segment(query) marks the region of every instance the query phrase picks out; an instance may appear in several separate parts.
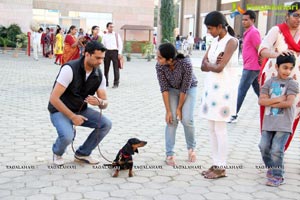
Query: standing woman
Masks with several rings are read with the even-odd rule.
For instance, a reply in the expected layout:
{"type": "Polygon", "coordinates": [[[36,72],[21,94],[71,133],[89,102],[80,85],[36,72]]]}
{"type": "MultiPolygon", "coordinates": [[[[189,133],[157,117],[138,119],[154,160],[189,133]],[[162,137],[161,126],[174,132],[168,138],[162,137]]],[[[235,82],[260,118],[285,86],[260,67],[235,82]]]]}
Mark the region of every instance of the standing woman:
{"type": "Polygon", "coordinates": [[[234,31],[228,24],[224,15],[217,11],[213,11],[206,16],[204,22],[207,28],[209,34],[211,34],[214,38],[203,59],[201,69],[202,71],[206,72],[204,84],[204,92],[201,99],[201,103],[200,107],[201,111],[201,116],[209,121],[209,128],[212,150],[212,154],[213,164],[207,171],[203,171],[202,174],[205,178],[213,179],[227,176],[225,172],[228,148],[227,135],[227,121],[229,121],[231,115],[236,113],[237,93],[238,84],[237,80],[237,76],[233,68],[234,67],[238,66],[238,53],[237,49],[238,45],[238,40],[234,36],[234,31]]]}
{"type": "Polygon", "coordinates": [[[99,26],[96,26],[96,25],[92,27],[92,29],[91,40],[95,40],[101,43],[102,39],[100,35],[99,37],[99,26]]]}
{"type": "Polygon", "coordinates": [[[54,55],[55,53],[56,59],[54,63],[55,64],[60,65],[62,62],[63,46],[63,32],[61,28],[59,26],[56,31],[55,42],[54,55]]]}
{"type": "Polygon", "coordinates": [[[184,128],[185,137],[188,151],[188,161],[195,162],[196,158],[195,149],[196,144],[195,139],[194,114],[194,110],[196,102],[197,86],[197,80],[193,72],[192,65],[190,59],[181,54],[177,54],[176,50],[173,44],[169,43],[164,43],[159,46],[157,53],[157,61],[156,68],[157,76],[162,94],[164,105],[165,105],[166,113],[165,119],[167,124],[165,131],[166,157],[166,161],[167,165],[175,166],[174,150],[177,125],[180,120],[184,128]]]}
{"type": "MultiPolygon", "coordinates": [[[[300,2],[294,2],[290,7],[286,15],[286,21],[271,28],[268,33],[264,38],[260,46],[259,51],[260,57],[267,58],[263,63],[261,68],[260,85],[263,85],[265,81],[273,76],[277,76],[277,71],[275,67],[276,62],[276,58],[281,54],[289,54],[289,51],[296,56],[296,62],[295,67],[292,72],[290,76],[292,77],[300,83],[300,75],[299,71],[300,59],[300,2]]],[[[298,113],[295,113],[295,119],[293,123],[292,132],[285,146],[285,150],[287,149],[292,139],[298,124],[299,120],[299,102],[296,109],[298,113]]],[[[261,123],[261,127],[262,127],[264,112],[264,108],[265,107],[261,106],[260,112],[261,123]]],[[[297,97],[297,101],[299,100],[297,97]]]]}
{"type": "Polygon", "coordinates": [[[81,42],[76,38],[76,35],[77,31],[76,26],[72,25],[69,30],[65,38],[64,45],[62,60],[62,65],[71,60],[74,60],[79,58],[80,57],[80,53],[79,46],[82,46],[81,42]]]}

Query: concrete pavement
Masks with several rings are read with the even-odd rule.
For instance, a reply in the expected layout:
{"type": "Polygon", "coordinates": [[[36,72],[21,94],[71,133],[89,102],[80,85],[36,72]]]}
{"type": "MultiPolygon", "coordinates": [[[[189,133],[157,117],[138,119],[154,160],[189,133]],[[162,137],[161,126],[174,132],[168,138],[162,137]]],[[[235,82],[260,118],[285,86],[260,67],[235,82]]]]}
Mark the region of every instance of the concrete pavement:
{"type": "MultiPolygon", "coordinates": [[[[186,163],[187,157],[184,135],[182,125],[178,126],[175,150],[177,163],[175,168],[165,165],[164,130],[165,126],[164,117],[164,107],[155,72],[155,61],[134,60],[125,64],[125,69],[121,71],[121,80],[119,89],[108,88],[109,107],[102,112],[113,121],[113,128],[100,145],[101,152],[110,160],[114,159],[117,152],[126,142],[130,137],[136,137],[149,142],[146,146],[140,149],[140,153],[134,156],[134,177],[129,178],[127,172],[121,172],[119,178],[111,178],[112,171],[102,166],[106,161],[100,157],[97,148],[93,152],[93,156],[100,159],[100,165],[94,166],[73,162],[73,153],[70,146],[63,158],[68,162],[62,169],[52,165],[52,144],[56,137],[56,132],[49,119],[47,105],[50,92],[59,67],[53,64],[54,60],[42,58],[37,62],[23,55],[18,58],[13,58],[11,54],[0,54],[0,100],[1,104],[0,123],[0,156],[0,199],[24,199],[28,200],[65,199],[145,199],[165,200],[186,199],[193,200],[214,199],[299,199],[300,193],[300,143],[298,130],[285,156],[286,178],[286,184],[276,188],[265,186],[265,172],[259,150],[257,146],[260,138],[257,98],[252,90],[249,91],[241,110],[238,124],[228,124],[229,145],[228,177],[217,180],[208,180],[203,178],[200,173],[211,165],[209,136],[206,121],[201,119],[199,115],[199,102],[203,86],[203,75],[199,68],[203,53],[194,52],[192,59],[195,66],[195,73],[199,81],[198,90],[198,101],[195,114],[197,149],[197,163],[186,163]]],[[[74,144],[77,148],[89,134],[90,129],[78,127],[76,140],[74,144]]],[[[111,70],[110,85],[113,79],[111,70]]],[[[241,69],[240,65],[237,70],[241,69]]]]}

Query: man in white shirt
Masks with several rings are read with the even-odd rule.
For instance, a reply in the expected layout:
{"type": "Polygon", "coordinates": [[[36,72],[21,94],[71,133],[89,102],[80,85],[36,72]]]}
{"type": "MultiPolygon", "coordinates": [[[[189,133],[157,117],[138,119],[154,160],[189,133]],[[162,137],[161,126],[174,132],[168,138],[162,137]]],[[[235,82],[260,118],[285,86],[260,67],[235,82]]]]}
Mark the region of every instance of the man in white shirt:
{"type": "Polygon", "coordinates": [[[123,43],[121,38],[119,34],[114,32],[113,29],[114,27],[112,22],[108,22],[106,26],[108,32],[107,33],[103,35],[102,42],[107,49],[104,61],[104,72],[106,79],[106,85],[108,88],[109,84],[109,79],[108,81],[109,75],[109,71],[111,60],[113,63],[114,75],[114,79],[113,88],[118,88],[119,84],[120,74],[120,72],[118,64],[118,59],[120,59],[122,55],[123,43]]]}
{"type": "Polygon", "coordinates": [[[188,51],[189,55],[192,55],[192,52],[194,44],[194,37],[192,36],[192,32],[190,32],[188,38],[187,37],[188,47],[188,51]]]}
{"type": "Polygon", "coordinates": [[[87,106],[89,105],[97,106],[101,109],[105,109],[108,104],[105,85],[106,81],[99,67],[99,66],[104,60],[106,48],[100,43],[96,41],[91,41],[86,44],[84,56],[79,59],[70,61],[62,66],[60,71],[55,81],[53,89],[51,93],[48,108],[50,115],[51,121],[57,131],[58,136],[52,148],[53,154],[53,162],[57,165],[63,165],[64,161],[62,157],[68,145],[71,144],[76,134],[72,126],[82,126],[92,128],[94,129],[83,144],[75,151],[75,159],[91,164],[96,164],[100,161],[93,159],[90,155],[92,152],[107,134],[111,128],[112,125],[110,120],[98,111],[87,106]]]}
{"type": "Polygon", "coordinates": [[[41,38],[43,30],[42,28],[38,28],[40,29],[36,32],[35,30],[32,34],[32,42],[33,54],[34,60],[38,61],[38,52],[39,52],[41,48],[40,43],[41,45],[41,38]]]}

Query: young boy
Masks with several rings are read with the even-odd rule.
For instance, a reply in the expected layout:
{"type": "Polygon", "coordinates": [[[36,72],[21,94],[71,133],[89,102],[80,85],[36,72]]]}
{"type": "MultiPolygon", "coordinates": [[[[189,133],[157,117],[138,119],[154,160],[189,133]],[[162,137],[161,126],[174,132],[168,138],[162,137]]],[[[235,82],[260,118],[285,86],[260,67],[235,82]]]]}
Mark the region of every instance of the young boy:
{"type": "Polygon", "coordinates": [[[292,125],[295,115],[295,99],[299,91],[298,83],[289,76],[295,65],[295,55],[289,55],[283,56],[281,55],[277,57],[276,64],[276,68],[278,73],[277,77],[272,77],[262,86],[259,99],[259,104],[266,107],[262,130],[261,140],[259,146],[264,164],[268,168],[267,175],[268,180],[265,185],[277,187],[284,183],[283,173],[284,173],[283,159],[284,155],[284,147],[292,131],[292,125]]]}

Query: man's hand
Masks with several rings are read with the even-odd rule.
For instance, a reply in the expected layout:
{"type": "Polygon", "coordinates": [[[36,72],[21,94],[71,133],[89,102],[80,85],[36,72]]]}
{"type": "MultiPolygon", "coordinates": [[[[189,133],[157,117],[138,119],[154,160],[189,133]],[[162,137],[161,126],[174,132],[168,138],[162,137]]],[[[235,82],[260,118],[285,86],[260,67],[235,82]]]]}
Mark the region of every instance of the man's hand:
{"type": "Polygon", "coordinates": [[[84,123],[84,121],[85,121],[89,120],[85,117],[81,115],[76,115],[76,114],[72,116],[71,119],[72,123],[76,126],[78,126],[84,123]]]}
{"type": "Polygon", "coordinates": [[[91,105],[96,106],[100,106],[100,105],[103,100],[98,98],[94,96],[89,95],[84,101],[85,102],[91,105]]]}

